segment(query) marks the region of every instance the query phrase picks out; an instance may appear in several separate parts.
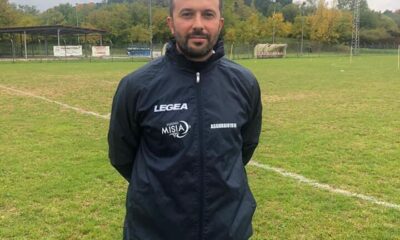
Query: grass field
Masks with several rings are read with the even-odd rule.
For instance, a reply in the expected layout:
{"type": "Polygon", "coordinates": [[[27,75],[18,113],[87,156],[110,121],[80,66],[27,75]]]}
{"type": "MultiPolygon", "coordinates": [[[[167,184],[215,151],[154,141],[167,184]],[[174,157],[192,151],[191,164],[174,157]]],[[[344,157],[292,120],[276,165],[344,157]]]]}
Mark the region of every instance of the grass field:
{"type": "MultiPolygon", "coordinates": [[[[258,204],[254,222],[254,240],[273,239],[400,239],[400,72],[397,68],[397,56],[363,56],[354,58],[352,65],[346,57],[297,58],[268,60],[244,60],[239,62],[255,72],[262,89],[264,108],[261,142],[253,159],[260,164],[281,169],[348,192],[370,196],[379,201],[390,203],[392,207],[383,206],[374,202],[318,188],[280,174],[251,165],[247,167],[250,183],[258,204]]],[[[0,63],[0,239],[120,239],[124,212],[125,195],[127,184],[108,163],[106,135],[108,128],[108,120],[67,108],[64,104],[107,116],[115,89],[121,77],[144,64],[128,62],[99,62],[93,63],[71,62],[56,62],[52,63],[0,63]]]]}

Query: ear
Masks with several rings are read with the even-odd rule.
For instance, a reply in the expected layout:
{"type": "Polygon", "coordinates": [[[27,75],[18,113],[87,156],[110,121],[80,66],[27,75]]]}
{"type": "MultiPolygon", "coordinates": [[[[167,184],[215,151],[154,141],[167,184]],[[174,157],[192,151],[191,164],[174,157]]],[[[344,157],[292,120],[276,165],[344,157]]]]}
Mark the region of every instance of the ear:
{"type": "Polygon", "coordinates": [[[169,16],[168,18],[167,16],[167,24],[169,28],[171,33],[172,33],[173,36],[175,32],[174,29],[173,22],[173,18],[169,16]]]}
{"type": "Polygon", "coordinates": [[[224,25],[224,18],[220,18],[219,23],[219,31],[221,31],[224,25]]]}

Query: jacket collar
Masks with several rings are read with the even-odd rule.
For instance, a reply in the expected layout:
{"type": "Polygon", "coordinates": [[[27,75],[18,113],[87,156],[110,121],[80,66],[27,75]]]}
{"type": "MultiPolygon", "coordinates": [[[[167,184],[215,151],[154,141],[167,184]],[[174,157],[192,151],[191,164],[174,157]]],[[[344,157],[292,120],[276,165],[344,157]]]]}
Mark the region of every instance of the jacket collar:
{"type": "Polygon", "coordinates": [[[166,55],[172,62],[175,65],[182,68],[192,71],[201,71],[213,65],[220,59],[224,56],[224,51],[223,40],[219,39],[213,49],[214,53],[213,54],[210,58],[203,62],[196,62],[189,60],[181,53],[177,50],[176,45],[176,41],[177,40],[174,39],[170,40],[167,46],[166,55]]]}

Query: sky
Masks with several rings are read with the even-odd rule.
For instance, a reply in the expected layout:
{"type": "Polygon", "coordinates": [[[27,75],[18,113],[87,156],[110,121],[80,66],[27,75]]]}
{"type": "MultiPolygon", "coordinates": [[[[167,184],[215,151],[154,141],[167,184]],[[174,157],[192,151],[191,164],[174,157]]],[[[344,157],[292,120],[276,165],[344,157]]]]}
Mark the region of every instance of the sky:
{"type": "Polygon", "coordinates": [[[370,8],[376,10],[380,11],[391,10],[395,10],[400,9],[400,0],[369,0],[367,1],[370,8]]]}
{"type": "MultiPolygon", "coordinates": [[[[101,2],[103,0],[47,0],[9,0],[9,2],[18,4],[27,5],[31,5],[36,6],[39,10],[43,11],[47,9],[55,6],[61,3],[71,3],[69,4],[74,5],[77,3],[101,2]]],[[[367,0],[370,8],[377,11],[394,10],[400,9],[400,0],[367,0]]],[[[300,0],[294,0],[297,1],[302,1],[300,0]]],[[[330,1],[332,0],[328,0],[326,1],[330,1]]]]}
{"type": "Polygon", "coordinates": [[[102,0],[9,0],[10,3],[14,3],[22,5],[31,5],[35,6],[38,10],[43,11],[49,8],[51,8],[60,4],[71,3],[69,4],[74,5],[77,3],[88,3],[92,2],[97,3],[102,2],[102,0]]]}

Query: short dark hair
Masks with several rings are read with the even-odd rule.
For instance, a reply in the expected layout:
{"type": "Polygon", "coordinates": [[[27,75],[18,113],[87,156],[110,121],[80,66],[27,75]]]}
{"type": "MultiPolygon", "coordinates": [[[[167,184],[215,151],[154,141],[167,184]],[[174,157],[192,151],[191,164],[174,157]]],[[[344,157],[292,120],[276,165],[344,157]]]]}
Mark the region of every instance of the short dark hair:
{"type": "MultiPolygon", "coordinates": [[[[169,12],[171,18],[173,16],[174,4],[174,0],[169,0],[169,12]]],[[[219,0],[219,10],[222,17],[223,7],[223,0],[219,0]]]]}

